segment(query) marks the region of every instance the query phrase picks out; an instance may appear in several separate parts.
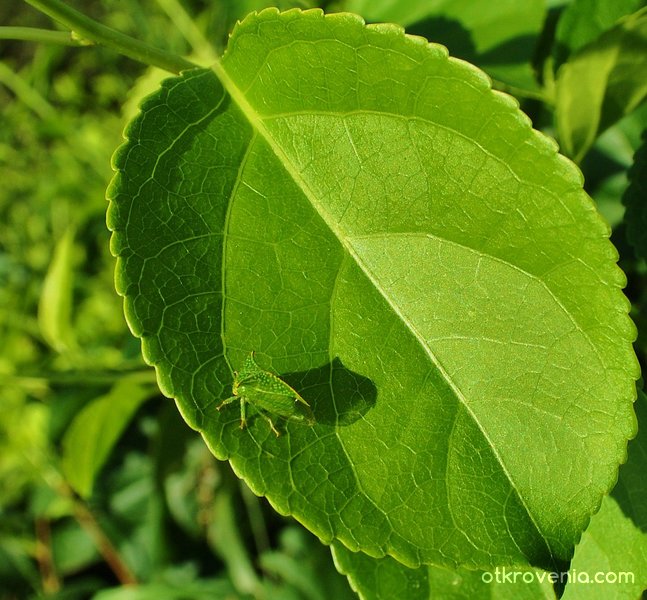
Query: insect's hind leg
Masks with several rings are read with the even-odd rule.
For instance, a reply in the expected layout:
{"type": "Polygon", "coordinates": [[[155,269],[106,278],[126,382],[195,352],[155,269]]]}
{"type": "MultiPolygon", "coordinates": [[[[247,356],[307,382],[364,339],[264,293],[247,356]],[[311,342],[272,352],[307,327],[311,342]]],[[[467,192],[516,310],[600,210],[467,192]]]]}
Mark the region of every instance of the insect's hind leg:
{"type": "Polygon", "coordinates": [[[246,419],[246,401],[241,398],[240,399],[240,413],[241,415],[240,428],[243,429],[246,427],[247,420],[246,419]]]}
{"type": "Polygon", "coordinates": [[[269,424],[271,429],[278,438],[280,436],[280,432],[276,429],[273,422],[269,416],[267,414],[261,413],[262,416],[266,419],[269,424]]]}

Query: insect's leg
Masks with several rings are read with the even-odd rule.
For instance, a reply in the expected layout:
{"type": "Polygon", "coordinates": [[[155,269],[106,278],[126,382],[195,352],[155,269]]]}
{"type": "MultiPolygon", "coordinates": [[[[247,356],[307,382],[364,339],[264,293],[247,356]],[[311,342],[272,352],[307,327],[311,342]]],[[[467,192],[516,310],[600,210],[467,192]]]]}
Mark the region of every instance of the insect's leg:
{"type": "Polygon", "coordinates": [[[246,401],[242,396],[240,399],[240,411],[241,417],[240,428],[243,429],[246,427],[246,401]]]}
{"type": "Polygon", "coordinates": [[[233,402],[239,398],[237,396],[233,396],[226,399],[222,402],[216,407],[216,410],[220,410],[222,407],[233,402]]]}
{"type": "Polygon", "coordinates": [[[276,429],[272,421],[268,415],[261,413],[263,417],[267,420],[270,426],[270,427],[276,436],[276,437],[280,437],[280,432],[276,429]]]}

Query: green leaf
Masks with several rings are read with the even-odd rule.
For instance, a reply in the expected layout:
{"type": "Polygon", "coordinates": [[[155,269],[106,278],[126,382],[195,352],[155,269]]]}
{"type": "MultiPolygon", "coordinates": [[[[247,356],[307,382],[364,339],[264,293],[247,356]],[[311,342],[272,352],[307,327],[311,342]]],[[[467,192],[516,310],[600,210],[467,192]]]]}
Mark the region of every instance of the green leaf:
{"type": "Polygon", "coordinates": [[[138,408],[150,395],[150,386],[143,385],[136,380],[124,377],[105,395],[94,400],[83,409],[72,422],[65,434],[62,443],[63,447],[62,466],[69,483],[82,497],[90,496],[96,476],[104,464],[117,441],[138,408]]]}
{"type": "Polygon", "coordinates": [[[574,574],[572,581],[567,585],[563,600],[618,600],[626,598],[639,598],[647,586],[647,482],[645,478],[645,460],[647,456],[647,397],[641,392],[636,403],[636,410],[639,426],[638,436],[630,442],[627,463],[620,468],[618,483],[611,496],[605,497],[600,510],[592,519],[576,549],[571,569],[574,574]],[[599,572],[605,579],[593,585],[585,580],[595,577],[599,572]]]}
{"type": "Polygon", "coordinates": [[[638,366],[630,343],[635,335],[608,231],[582,188],[580,171],[556,152],[555,143],[534,131],[511,97],[492,91],[487,76],[466,63],[448,58],[443,48],[405,35],[398,26],[367,26],[353,15],[267,11],[249,17],[235,29],[222,63],[166,81],[127,129],[128,142],[117,152],[108,219],[117,266],[116,281],[132,331],[141,338],[144,358],[156,367],[163,393],[176,399],[184,417],[259,495],[265,495],[279,512],[293,515],[324,541],[337,540],[378,557],[386,553],[413,567],[421,562],[486,568],[499,564],[550,566],[570,558],[575,541],[615,479],[635,424],[632,409],[638,366]],[[264,419],[252,417],[241,432],[239,409],[214,410],[231,392],[233,373],[253,350],[259,366],[280,376],[312,406],[316,425],[283,420],[277,439],[264,419]]]}
{"type": "Polygon", "coordinates": [[[628,17],[574,54],[570,60],[562,66],[558,73],[556,93],[556,117],[560,143],[565,153],[578,161],[584,156],[599,134],[616,121],[636,108],[647,95],[647,8],[628,17]]]}
{"type": "Polygon", "coordinates": [[[647,588],[647,489],[644,474],[644,466],[647,453],[647,398],[641,393],[636,406],[639,422],[639,436],[630,442],[628,460],[620,469],[618,483],[611,496],[604,497],[600,511],[594,516],[576,548],[574,558],[567,572],[551,574],[539,571],[500,570],[490,573],[462,569],[454,571],[431,566],[410,569],[390,558],[374,559],[362,553],[352,553],[337,542],[333,546],[335,561],[339,569],[348,576],[351,583],[363,599],[375,600],[405,597],[409,600],[423,600],[438,598],[455,600],[476,598],[519,599],[556,598],[550,583],[550,577],[559,578],[566,584],[562,600],[573,600],[639,598],[642,591],[647,588]],[[602,581],[595,581],[594,577],[604,577],[602,581]]]}
{"type": "MultiPolygon", "coordinates": [[[[581,167],[586,180],[586,187],[603,217],[614,230],[623,220],[625,208],[622,202],[622,198],[628,186],[627,171],[633,162],[635,150],[630,139],[625,130],[629,123],[624,123],[633,120],[630,116],[621,122],[625,127],[618,125],[613,126],[603,133],[597,140],[582,162],[581,167]]],[[[638,110],[631,115],[637,115],[638,110]]],[[[624,254],[619,248],[619,254],[624,254]]]]}
{"type": "Polygon", "coordinates": [[[545,15],[544,0],[499,0],[495,2],[484,0],[411,0],[405,2],[394,0],[349,0],[343,5],[350,11],[360,14],[369,21],[397,23],[407,28],[408,33],[420,35],[446,46],[451,54],[478,65],[493,77],[511,85],[528,90],[539,90],[531,64],[534,55],[537,38],[542,28],[545,15]]]}
{"type": "Polygon", "coordinates": [[[565,9],[559,19],[555,34],[554,54],[556,66],[560,65],[567,59],[569,55],[591,42],[607,30],[612,28],[623,16],[628,15],[638,10],[645,5],[645,0],[596,0],[574,0],[565,9]]]}
{"type": "Polygon", "coordinates": [[[434,566],[423,566],[416,569],[409,568],[389,557],[374,559],[362,553],[353,553],[338,543],[333,543],[333,555],[338,569],[348,576],[351,585],[358,593],[363,600],[390,600],[394,598],[405,598],[409,600],[471,600],[475,598],[497,600],[557,600],[549,578],[549,573],[533,570],[526,571],[497,569],[492,572],[475,571],[464,569],[453,570],[434,566]]]}
{"type": "Polygon", "coordinates": [[[49,345],[59,353],[75,347],[74,334],[71,321],[73,286],[74,252],[74,229],[69,227],[56,245],[51,263],[43,283],[43,287],[39,301],[38,314],[39,327],[43,336],[49,345]]]}
{"type": "Polygon", "coordinates": [[[647,260],[647,128],[643,133],[643,143],[635,154],[634,163],[629,172],[630,184],[623,197],[623,201],[626,207],[625,220],[627,227],[627,238],[636,251],[637,255],[647,260]]]}

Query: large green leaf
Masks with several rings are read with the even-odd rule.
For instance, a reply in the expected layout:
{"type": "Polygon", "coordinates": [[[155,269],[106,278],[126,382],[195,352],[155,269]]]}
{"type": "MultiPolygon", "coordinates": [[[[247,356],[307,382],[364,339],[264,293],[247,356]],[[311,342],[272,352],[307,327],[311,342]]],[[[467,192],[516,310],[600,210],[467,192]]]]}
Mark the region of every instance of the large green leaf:
{"type": "Polygon", "coordinates": [[[556,91],[556,117],[560,142],[565,153],[578,161],[584,156],[595,140],[597,135],[623,116],[633,111],[647,96],[647,7],[623,19],[620,23],[574,54],[559,70],[556,91]]]}
{"type": "Polygon", "coordinates": [[[364,554],[351,552],[337,542],[332,546],[337,567],[344,573],[363,599],[380,600],[401,597],[411,600],[426,600],[434,598],[457,600],[469,600],[473,598],[547,600],[558,598],[552,588],[551,581],[560,582],[565,589],[562,600],[573,600],[638,598],[647,585],[647,486],[644,475],[645,457],[647,453],[647,398],[641,393],[637,411],[640,427],[638,437],[630,442],[628,462],[620,468],[618,483],[611,495],[604,498],[600,511],[594,516],[576,548],[574,558],[567,571],[559,573],[498,569],[493,572],[469,571],[465,569],[452,570],[431,566],[410,569],[389,557],[374,559],[364,554]]]}
{"type": "Polygon", "coordinates": [[[351,585],[363,600],[391,600],[395,598],[406,598],[406,600],[474,600],[557,600],[550,578],[551,574],[536,570],[516,570],[496,569],[490,572],[462,569],[455,570],[434,566],[424,566],[414,569],[409,568],[390,557],[375,559],[360,552],[355,554],[336,542],[333,546],[333,554],[338,570],[347,575],[351,585]]]}
{"type": "Polygon", "coordinates": [[[621,467],[618,482],[611,495],[604,498],[600,511],[593,518],[576,549],[571,568],[573,576],[566,589],[563,600],[618,600],[626,598],[640,598],[642,592],[647,589],[647,481],[645,477],[645,461],[647,457],[647,399],[641,391],[636,407],[639,425],[638,437],[630,442],[627,463],[621,467]],[[597,577],[595,585],[589,582],[597,577]]]}
{"type": "Polygon", "coordinates": [[[476,64],[492,76],[508,84],[534,91],[538,89],[531,63],[534,56],[537,39],[542,28],[545,15],[544,0],[499,0],[495,2],[487,0],[397,0],[347,0],[343,6],[373,22],[392,22],[405,26],[408,32],[424,36],[430,40],[444,44],[453,55],[476,64]]]}
{"type": "Polygon", "coordinates": [[[157,368],[161,389],[176,400],[185,418],[258,494],[266,495],[279,512],[292,514],[319,536],[378,556],[388,553],[411,566],[424,562],[486,568],[498,564],[553,565],[570,557],[574,543],[615,478],[635,425],[632,409],[637,364],[630,344],[635,335],[608,231],[582,188],[581,173],[529,124],[511,97],[491,91],[487,77],[468,64],[448,58],[443,48],[406,35],[395,25],[366,26],[354,15],[269,11],[248,17],[233,33],[226,54],[213,70],[196,70],[165,82],[127,129],[128,142],[117,153],[108,220],[118,261],[117,283],[133,333],[142,338],[144,357],[157,368]],[[313,406],[315,426],[283,420],[277,440],[264,419],[251,418],[248,429],[240,431],[237,407],[214,410],[231,393],[232,373],[253,349],[260,367],[277,372],[313,406]]]}

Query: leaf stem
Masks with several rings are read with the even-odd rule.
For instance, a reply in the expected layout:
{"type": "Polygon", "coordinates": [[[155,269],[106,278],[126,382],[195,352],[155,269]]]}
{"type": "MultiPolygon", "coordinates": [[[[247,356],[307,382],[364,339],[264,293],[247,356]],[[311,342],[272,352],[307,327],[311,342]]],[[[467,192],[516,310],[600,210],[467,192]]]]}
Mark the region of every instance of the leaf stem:
{"type": "Polygon", "coordinates": [[[60,0],[24,0],[29,4],[70,29],[78,37],[110,48],[121,54],[150,66],[154,66],[176,74],[199,66],[179,56],[154,47],[134,38],[112,29],[96,21],[67,5],[60,0]]]}
{"type": "Polygon", "coordinates": [[[258,556],[270,549],[269,536],[261,508],[260,503],[260,499],[252,493],[248,486],[243,482],[239,480],[239,485],[242,498],[246,508],[249,519],[250,527],[254,540],[258,556]]]}
{"type": "Polygon", "coordinates": [[[88,45],[81,40],[76,38],[69,32],[27,27],[0,26],[0,39],[5,40],[14,40],[35,42],[74,46],[79,46],[88,45]]]}
{"type": "Polygon", "coordinates": [[[209,544],[225,563],[232,581],[237,590],[242,594],[250,594],[259,599],[264,597],[261,582],[254,569],[253,564],[243,538],[237,508],[239,501],[237,494],[237,478],[231,470],[224,468],[221,473],[222,481],[212,504],[212,519],[207,525],[207,539],[209,544]]]}
{"type": "Polygon", "coordinates": [[[209,63],[215,62],[218,57],[213,47],[202,33],[193,20],[178,0],[156,0],[158,5],[166,14],[191,47],[196,56],[209,63]]]}
{"type": "Polygon", "coordinates": [[[134,575],[91,512],[84,503],[75,498],[73,492],[69,489],[64,492],[72,502],[73,511],[76,519],[85,530],[94,542],[97,549],[117,578],[122,585],[137,584],[138,582],[134,575]]]}
{"type": "Polygon", "coordinates": [[[43,120],[54,119],[56,116],[56,111],[47,101],[18,74],[13,71],[4,63],[0,61],[0,83],[10,89],[19,100],[43,120]]]}
{"type": "Polygon", "coordinates": [[[43,591],[45,595],[52,595],[59,591],[61,586],[60,581],[57,575],[52,554],[51,533],[49,520],[42,517],[38,517],[35,522],[36,536],[36,557],[41,575],[43,591]]]}
{"type": "Polygon", "coordinates": [[[532,90],[514,86],[492,78],[492,86],[494,90],[501,91],[519,98],[534,100],[538,100],[544,102],[548,102],[547,96],[543,90],[532,90]]]}
{"type": "MultiPolygon", "coordinates": [[[[137,584],[137,579],[107,535],[91,511],[84,502],[77,497],[60,472],[46,454],[36,455],[24,452],[26,463],[30,464],[40,476],[46,485],[62,499],[68,502],[72,514],[79,524],[88,534],[94,543],[96,548],[122,585],[137,584]]],[[[42,531],[37,541],[42,541],[42,531]]]]}

